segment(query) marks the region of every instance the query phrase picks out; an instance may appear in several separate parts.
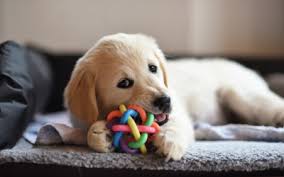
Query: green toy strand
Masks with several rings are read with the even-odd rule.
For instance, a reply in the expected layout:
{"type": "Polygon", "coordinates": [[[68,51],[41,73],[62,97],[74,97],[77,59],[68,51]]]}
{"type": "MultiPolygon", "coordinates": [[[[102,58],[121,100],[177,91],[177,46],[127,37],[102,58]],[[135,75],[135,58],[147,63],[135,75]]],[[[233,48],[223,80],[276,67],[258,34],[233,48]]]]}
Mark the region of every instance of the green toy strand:
{"type": "MultiPolygon", "coordinates": [[[[148,138],[148,133],[142,133],[138,141],[132,142],[131,142],[127,145],[132,148],[139,148],[144,144],[145,144],[148,138]]],[[[145,123],[144,124],[144,125],[149,126],[151,126],[154,120],[154,115],[151,113],[147,113],[147,119],[145,123]]]]}
{"type": "Polygon", "coordinates": [[[147,113],[147,120],[144,125],[149,126],[151,126],[153,123],[154,119],[154,115],[151,113],[147,113]]]}

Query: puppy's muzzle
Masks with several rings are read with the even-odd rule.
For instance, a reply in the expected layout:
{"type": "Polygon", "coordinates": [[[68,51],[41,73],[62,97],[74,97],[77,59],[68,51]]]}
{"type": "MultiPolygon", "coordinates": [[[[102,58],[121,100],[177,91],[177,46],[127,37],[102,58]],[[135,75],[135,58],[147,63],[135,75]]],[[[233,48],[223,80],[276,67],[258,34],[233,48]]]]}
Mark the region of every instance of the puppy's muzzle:
{"type": "Polygon", "coordinates": [[[171,110],[171,98],[168,96],[164,96],[166,95],[159,97],[154,100],[153,105],[158,108],[158,109],[164,113],[169,113],[171,110]]]}

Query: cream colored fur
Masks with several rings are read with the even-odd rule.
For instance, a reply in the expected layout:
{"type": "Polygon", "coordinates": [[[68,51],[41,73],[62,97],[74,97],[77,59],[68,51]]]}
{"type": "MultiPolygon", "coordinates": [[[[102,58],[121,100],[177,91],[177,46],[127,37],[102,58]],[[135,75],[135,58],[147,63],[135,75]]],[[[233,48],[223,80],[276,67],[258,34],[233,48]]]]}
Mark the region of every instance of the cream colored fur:
{"type": "Polygon", "coordinates": [[[157,114],[161,112],[152,105],[153,99],[163,94],[169,95],[172,100],[172,111],[168,122],[161,127],[161,131],[153,142],[159,153],[170,159],[179,160],[184,155],[194,141],[193,121],[206,122],[213,124],[222,124],[228,122],[223,107],[225,106],[242,117],[243,121],[248,123],[266,125],[284,124],[284,100],[270,91],[264,80],[253,71],[238,64],[225,59],[211,58],[202,60],[188,59],[166,62],[164,55],[152,38],[139,34],[119,34],[105,36],[77,62],[71,78],[65,91],[65,102],[73,118],[74,126],[80,127],[87,131],[91,125],[88,134],[88,143],[90,147],[99,152],[108,152],[112,150],[109,135],[109,130],[105,128],[105,122],[104,118],[108,112],[112,110],[122,103],[140,105],[148,111],[157,114]],[[134,88],[122,89],[116,87],[117,82],[124,77],[131,77],[135,83],[134,88]],[[158,65],[158,74],[149,73],[148,63],[158,65]]]}

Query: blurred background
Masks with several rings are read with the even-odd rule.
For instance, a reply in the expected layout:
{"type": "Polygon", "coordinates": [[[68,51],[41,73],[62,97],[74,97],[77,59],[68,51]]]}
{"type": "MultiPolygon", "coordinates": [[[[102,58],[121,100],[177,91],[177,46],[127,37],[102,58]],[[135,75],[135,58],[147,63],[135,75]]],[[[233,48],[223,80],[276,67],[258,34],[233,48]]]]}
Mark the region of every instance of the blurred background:
{"type": "Polygon", "coordinates": [[[50,0],[46,1],[42,0],[0,0],[0,42],[7,40],[14,40],[21,43],[36,45],[55,53],[80,53],[85,51],[89,48],[101,37],[105,35],[119,32],[132,33],[144,33],[152,36],[156,38],[163,51],[171,55],[184,56],[249,56],[271,58],[283,58],[284,54],[284,0],[233,0],[229,1],[225,0],[146,0],[142,1],[132,0],[126,0],[114,1],[106,0],[102,1],[96,0],[50,0]]]}
{"type": "MultiPolygon", "coordinates": [[[[100,38],[105,35],[121,32],[128,33],[144,33],[154,37],[169,59],[184,57],[212,57],[216,56],[227,57],[255,70],[266,77],[272,74],[284,72],[284,0],[278,0],[189,0],[122,0],[118,1],[104,0],[47,0],[0,0],[0,42],[12,40],[30,47],[46,57],[51,69],[53,83],[46,111],[51,112],[64,109],[62,99],[63,91],[69,79],[75,63],[80,56],[93,45],[100,38]]],[[[279,77],[268,80],[272,88],[282,88],[284,96],[284,74],[279,77]]]]}

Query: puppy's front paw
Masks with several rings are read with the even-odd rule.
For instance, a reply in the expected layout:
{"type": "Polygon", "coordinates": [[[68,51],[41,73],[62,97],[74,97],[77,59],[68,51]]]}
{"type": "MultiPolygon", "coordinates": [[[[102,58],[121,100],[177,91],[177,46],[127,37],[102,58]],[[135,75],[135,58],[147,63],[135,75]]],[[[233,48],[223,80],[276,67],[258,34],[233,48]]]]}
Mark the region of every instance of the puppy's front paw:
{"type": "Polygon", "coordinates": [[[87,137],[87,141],[90,148],[91,148],[97,152],[109,152],[113,151],[111,133],[109,129],[107,129],[105,121],[96,121],[89,129],[87,137]]]}
{"type": "MultiPolygon", "coordinates": [[[[168,129],[161,129],[161,132],[155,137],[154,144],[157,148],[157,153],[166,156],[166,161],[167,161],[171,159],[176,160],[180,160],[185,154],[188,147],[190,143],[190,141],[186,140],[184,136],[174,130],[168,129]],[[184,137],[179,137],[179,136],[183,136],[184,137]]],[[[192,137],[192,142],[194,141],[192,137]]]]}

